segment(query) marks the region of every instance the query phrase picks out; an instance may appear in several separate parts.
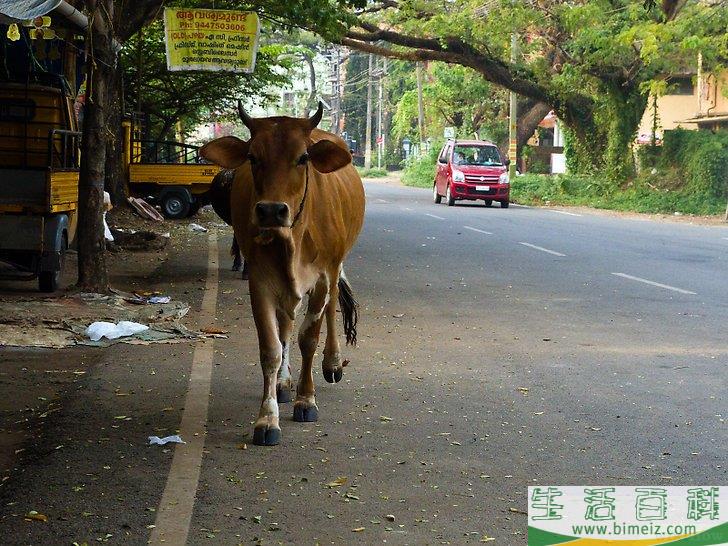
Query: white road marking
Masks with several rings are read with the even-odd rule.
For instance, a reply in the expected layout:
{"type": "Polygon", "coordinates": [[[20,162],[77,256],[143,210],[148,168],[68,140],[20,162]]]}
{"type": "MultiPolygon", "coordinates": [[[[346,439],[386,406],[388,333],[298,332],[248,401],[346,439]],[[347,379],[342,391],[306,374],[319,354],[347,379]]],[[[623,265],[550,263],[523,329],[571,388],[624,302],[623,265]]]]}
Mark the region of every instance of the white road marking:
{"type": "Polygon", "coordinates": [[[488,235],[493,235],[493,233],[476,228],[468,226],[463,226],[463,228],[469,230],[480,233],[488,235]]]}
{"type": "Polygon", "coordinates": [[[617,272],[613,272],[612,275],[631,280],[644,283],[653,286],[673,291],[684,294],[691,295],[696,295],[696,293],[688,290],[683,289],[660,283],[646,279],[622,273],[617,272]]]}
{"type": "Polygon", "coordinates": [[[579,217],[584,216],[581,214],[573,213],[565,211],[552,209],[546,209],[550,212],[566,215],[571,216],[579,217]]]}
{"type": "Polygon", "coordinates": [[[425,215],[439,220],[445,220],[445,218],[433,214],[427,213],[425,213],[425,215]]]}
{"type": "Polygon", "coordinates": [[[386,200],[381,198],[377,198],[377,202],[382,203],[388,203],[390,202],[386,200]]]}
{"type": "Polygon", "coordinates": [[[408,211],[413,211],[413,209],[408,207],[402,207],[403,210],[408,211]]]}
{"type": "MultiPolygon", "coordinates": [[[[196,345],[194,351],[188,389],[185,400],[179,431],[186,444],[176,444],[173,459],[161,501],[158,507],[156,521],[149,541],[150,545],[163,543],[184,545],[187,540],[199,479],[205,441],[206,427],[214,352],[214,343],[212,338],[196,345]]],[[[218,289],[219,253],[216,233],[209,236],[208,260],[208,271],[199,320],[200,327],[211,324],[215,319],[218,289]]]]}
{"type": "Polygon", "coordinates": [[[723,237],[723,240],[728,240],[728,237],[723,237]]]}
{"type": "Polygon", "coordinates": [[[525,242],[519,242],[521,245],[538,250],[544,252],[557,256],[561,257],[565,257],[567,255],[535,245],[525,242]]]}

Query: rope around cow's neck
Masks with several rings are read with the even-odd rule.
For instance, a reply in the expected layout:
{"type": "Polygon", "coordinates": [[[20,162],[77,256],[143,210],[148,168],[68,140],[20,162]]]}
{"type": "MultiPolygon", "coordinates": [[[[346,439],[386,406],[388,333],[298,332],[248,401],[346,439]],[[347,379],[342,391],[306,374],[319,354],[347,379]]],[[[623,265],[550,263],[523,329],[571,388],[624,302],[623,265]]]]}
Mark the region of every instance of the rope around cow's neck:
{"type": "Polygon", "coordinates": [[[307,192],[309,183],[309,165],[310,164],[306,163],[306,175],[304,193],[298,210],[295,216],[291,225],[291,229],[294,228],[303,210],[307,196],[307,192]]]}

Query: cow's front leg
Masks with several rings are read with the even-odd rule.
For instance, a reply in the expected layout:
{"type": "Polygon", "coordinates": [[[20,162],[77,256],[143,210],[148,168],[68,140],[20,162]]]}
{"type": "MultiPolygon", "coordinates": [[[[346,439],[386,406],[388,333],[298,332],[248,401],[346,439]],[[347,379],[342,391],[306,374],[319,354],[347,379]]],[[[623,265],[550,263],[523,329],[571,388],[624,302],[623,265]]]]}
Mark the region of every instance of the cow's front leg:
{"type": "Polygon", "coordinates": [[[315,390],[312,371],[313,359],[318,343],[324,311],[328,300],[328,281],[323,276],[316,285],[309,298],[307,312],[299,333],[298,341],[302,356],[302,362],[300,375],[297,387],[297,394],[294,406],[294,420],[300,422],[310,422],[318,420],[318,410],[315,400],[315,390]]]}
{"type": "Polygon", "coordinates": [[[273,299],[269,294],[263,293],[258,289],[251,288],[251,302],[258,335],[261,366],[263,374],[263,396],[258,418],[255,422],[253,440],[254,445],[277,445],[280,440],[279,412],[276,393],[277,373],[281,365],[282,353],[282,346],[280,342],[276,314],[273,299]]]}
{"type": "Polygon", "coordinates": [[[329,301],[326,310],[326,321],[327,331],[322,364],[322,370],[325,380],[330,383],[338,382],[342,379],[343,373],[342,362],[340,352],[340,346],[336,330],[336,309],[338,297],[338,287],[337,283],[331,283],[329,294],[329,301]]]}
{"type": "Polygon", "coordinates": [[[289,353],[294,322],[284,313],[279,311],[277,315],[279,331],[279,338],[282,348],[282,362],[278,372],[276,390],[278,403],[287,403],[291,401],[292,397],[292,383],[289,353]]]}

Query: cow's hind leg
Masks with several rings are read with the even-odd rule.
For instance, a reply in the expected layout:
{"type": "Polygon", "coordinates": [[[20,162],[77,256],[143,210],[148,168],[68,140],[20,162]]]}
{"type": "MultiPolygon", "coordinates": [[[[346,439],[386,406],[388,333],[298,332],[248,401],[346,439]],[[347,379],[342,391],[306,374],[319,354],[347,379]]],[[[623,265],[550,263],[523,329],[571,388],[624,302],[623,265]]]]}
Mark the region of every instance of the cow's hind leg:
{"type": "Polygon", "coordinates": [[[233,259],[232,271],[240,271],[242,266],[242,259],[241,252],[238,245],[237,240],[234,235],[230,251],[230,255],[234,258],[233,259]]]}
{"type": "Polygon", "coordinates": [[[340,346],[336,330],[336,305],[337,299],[341,308],[347,342],[349,344],[356,345],[356,327],[358,315],[358,304],[353,296],[352,290],[342,270],[337,283],[332,283],[330,290],[330,297],[326,312],[327,334],[322,365],[322,370],[325,380],[330,383],[340,382],[343,375],[343,364],[340,352],[340,346]]]}
{"type": "Polygon", "coordinates": [[[309,422],[318,420],[318,410],[315,400],[315,390],[312,369],[314,355],[318,344],[323,315],[328,301],[329,288],[327,279],[323,276],[316,285],[309,297],[307,312],[299,333],[298,341],[302,356],[302,362],[300,375],[297,387],[297,394],[294,406],[294,420],[300,422],[309,422]]]}
{"type": "Polygon", "coordinates": [[[291,336],[294,322],[286,315],[279,311],[277,314],[279,329],[279,338],[282,348],[282,362],[278,372],[276,390],[278,403],[289,403],[292,399],[292,384],[289,354],[290,352],[291,336]]]}
{"type": "Polygon", "coordinates": [[[271,296],[263,293],[258,289],[251,289],[251,300],[254,318],[258,334],[261,366],[263,374],[263,396],[258,417],[255,422],[253,440],[253,444],[269,446],[279,444],[280,438],[279,413],[276,388],[278,370],[281,364],[282,354],[282,346],[279,338],[276,313],[271,296]]]}

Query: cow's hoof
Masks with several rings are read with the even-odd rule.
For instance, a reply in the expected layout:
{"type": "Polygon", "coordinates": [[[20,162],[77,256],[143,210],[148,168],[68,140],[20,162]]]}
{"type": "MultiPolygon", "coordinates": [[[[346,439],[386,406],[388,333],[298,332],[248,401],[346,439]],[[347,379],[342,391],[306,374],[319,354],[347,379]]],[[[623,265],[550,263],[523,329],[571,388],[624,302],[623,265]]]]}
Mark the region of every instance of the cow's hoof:
{"type": "Polygon", "coordinates": [[[293,419],[297,422],[314,422],[318,420],[318,408],[314,405],[301,404],[294,405],[293,419]]]}
{"type": "Polygon", "coordinates": [[[253,443],[254,445],[265,446],[274,446],[279,444],[281,435],[281,431],[280,428],[274,428],[266,426],[262,426],[254,428],[253,443]]]}
{"type": "Polygon", "coordinates": [[[276,397],[279,404],[283,403],[287,403],[291,402],[292,398],[292,394],[290,388],[281,387],[280,383],[276,388],[276,397]]]}
{"type": "Polygon", "coordinates": [[[323,374],[326,381],[330,383],[337,383],[342,380],[343,372],[343,368],[340,367],[332,371],[330,370],[323,370],[323,374]]]}

